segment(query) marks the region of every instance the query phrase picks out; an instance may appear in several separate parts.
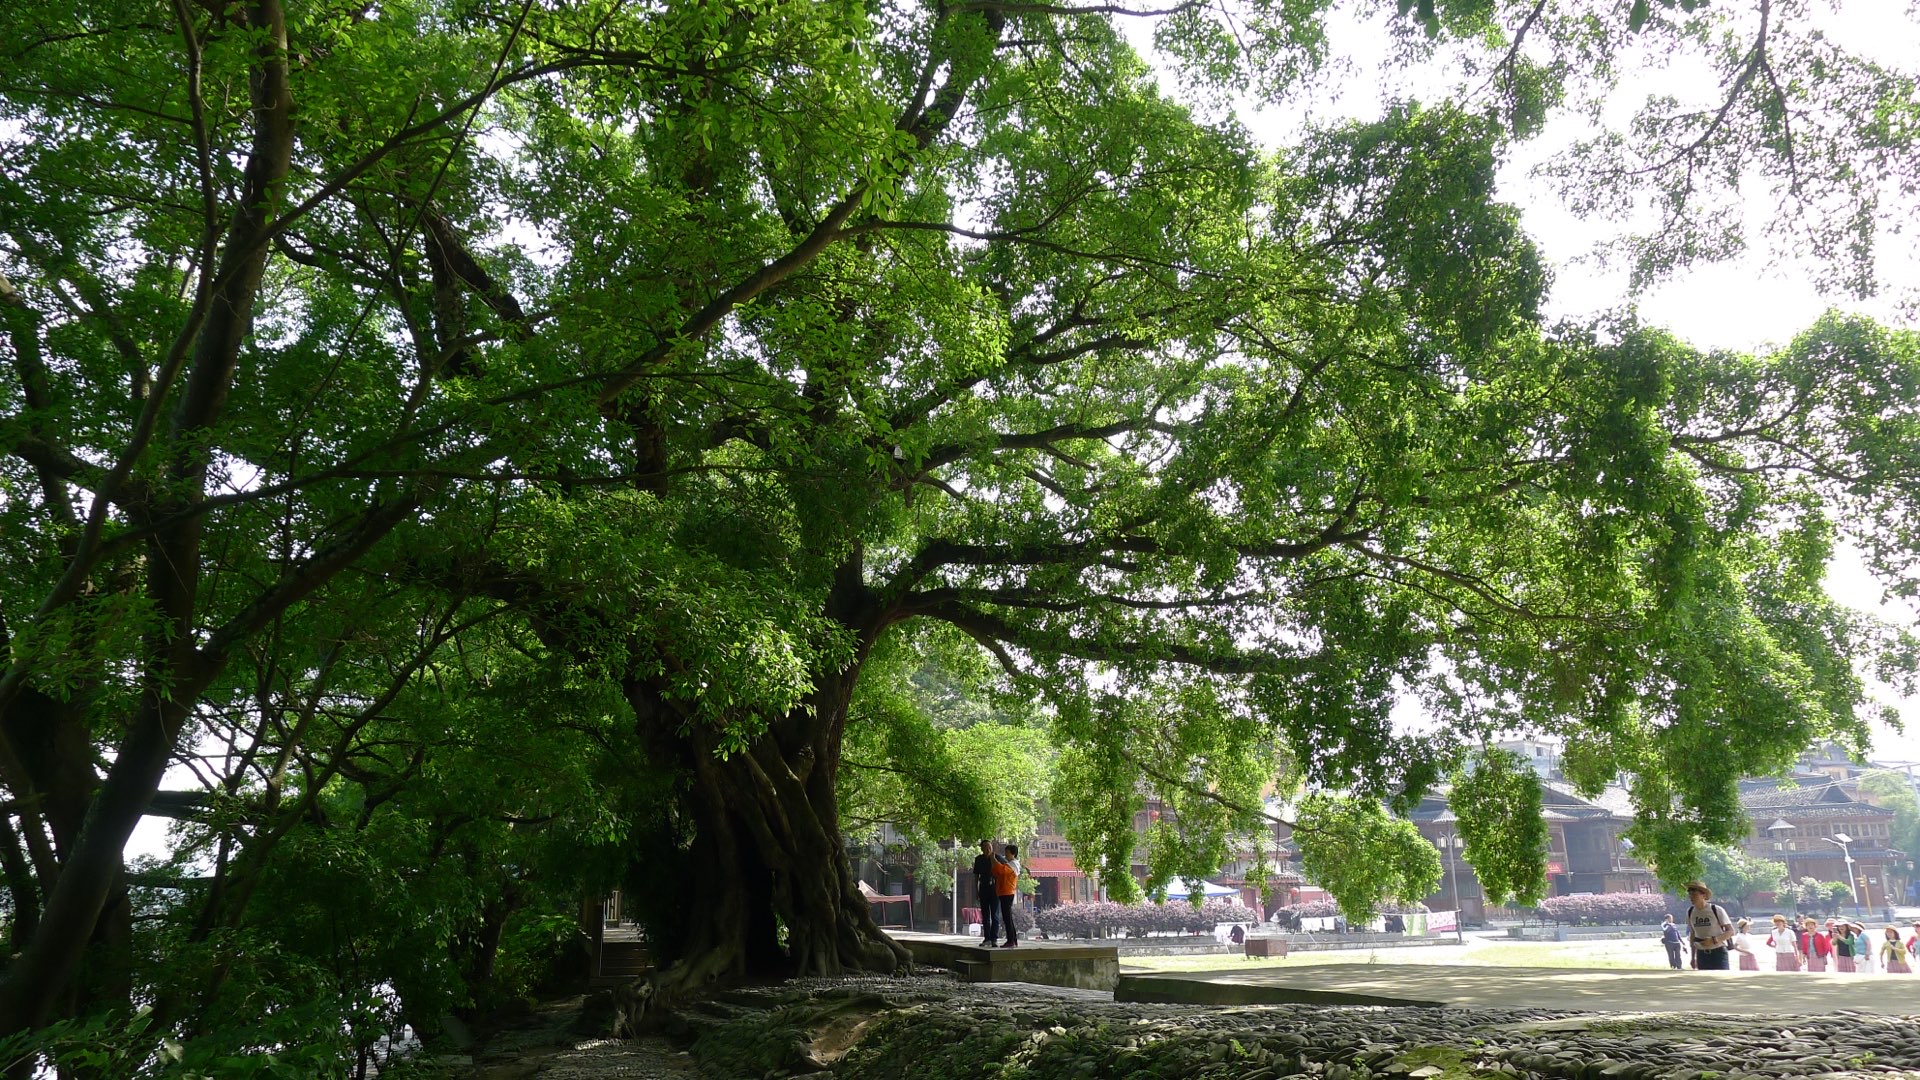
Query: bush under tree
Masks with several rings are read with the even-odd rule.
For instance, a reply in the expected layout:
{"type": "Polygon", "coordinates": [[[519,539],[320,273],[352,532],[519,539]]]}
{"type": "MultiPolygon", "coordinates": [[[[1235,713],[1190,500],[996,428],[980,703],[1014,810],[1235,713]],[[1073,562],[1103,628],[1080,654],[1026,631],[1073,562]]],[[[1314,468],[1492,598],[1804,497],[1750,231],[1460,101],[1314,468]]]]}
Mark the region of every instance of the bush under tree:
{"type": "Polygon", "coordinates": [[[1684,904],[1672,897],[1658,893],[1623,893],[1598,894],[1549,897],[1539,903],[1538,910],[1543,917],[1554,922],[1579,925],[1643,925],[1659,923],[1665,915],[1678,913],[1684,904]]]}

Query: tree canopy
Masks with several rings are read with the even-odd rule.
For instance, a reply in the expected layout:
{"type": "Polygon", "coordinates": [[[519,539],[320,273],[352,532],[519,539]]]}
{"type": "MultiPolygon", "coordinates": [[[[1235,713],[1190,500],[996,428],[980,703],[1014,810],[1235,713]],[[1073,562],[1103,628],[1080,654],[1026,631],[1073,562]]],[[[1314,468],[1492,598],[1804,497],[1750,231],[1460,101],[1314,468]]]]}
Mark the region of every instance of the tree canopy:
{"type": "MultiPolygon", "coordinates": [[[[1559,733],[1579,786],[1632,777],[1636,845],[1669,875],[1745,830],[1733,778],[1778,769],[1815,738],[1865,745],[1863,661],[1898,679],[1913,668],[1907,641],[1828,600],[1820,579],[1840,536],[1902,589],[1914,585],[1920,338],[1837,313],[1763,355],[1704,352],[1633,319],[1550,326],[1538,316],[1550,275],[1494,180],[1515,141],[1612,71],[1628,43],[1739,42],[1703,53],[1734,76],[1706,114],[1672,105],[1565,166],[1598,194],[1640,192],[1669,211],[1640,252],[1654,269],[1727,249],[1701,200],[1751,172],[1786,178],[1787,222],[1864,289],[1879,195],[1910,190],[1913,79],[1841,56],[1765,1],[1752,13],[1445,2],[1385,12],[1407,64],[1449,49],[1476,58],[1469,86],[1264,148],[1233,115],[1164,91],[1122,26],[1146,18],[1182,86],[1285,103],[1330,56],[1321,4],[1177,4],[1161,12],[1029,3],[177,2],[7,5],[0,12],[0,690],[0,831],[14,956],[0,974],[0,1032],[155,1004],[147,1029],[226,1055],[274,1056],[297,1039],[239,1035],[252,977],[342,1016],[393,1005],[430,1030],[438,1011],[476,1007],[570,907],[637,865],[699,867],[659,926],[678,957],[654,1000],[729,975],[892,968],[901,951],[873,928],[842,848],[843,808],[937,793],[855,785],[848,771],[948,776],[969,752],[902,683],[942,656],[987,664],[1060,753],[1053,801],[1084,860],[1127,866],[1139,793],[1152,789],[1179,812],[1153,839],[1149,887],[1214,869],[1230,835],[1260,825],[1269,788],[1300,797],[1296,836],[1345,903],[1430,882],[1436,867],[1395,816],[1495,732],[1559,733]],[[122,862],[135,822],[157,809],[192,821],[156,888],[122,862]],[[298,901],[320,887],[363,922],[333,923],[298,901]],[[1444,723],[1409,732],[1392,715],[1408,697],[1444,723]],[[160,791],[169,768],[193,771],[195,791],[160,791]]],[[[1536,888],[1504,772],[1491,760],[1461,829],[1491,888],[1536,888]]],[[[1004,813],[952,787],[954,831],[1004,813]]]]}

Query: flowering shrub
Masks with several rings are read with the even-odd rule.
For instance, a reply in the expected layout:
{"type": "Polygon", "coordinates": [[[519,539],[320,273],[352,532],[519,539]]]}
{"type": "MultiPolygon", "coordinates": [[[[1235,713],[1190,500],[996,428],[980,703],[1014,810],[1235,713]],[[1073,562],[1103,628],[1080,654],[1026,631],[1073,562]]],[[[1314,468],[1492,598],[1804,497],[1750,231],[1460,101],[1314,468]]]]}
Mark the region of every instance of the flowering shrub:
{"type": "MultiPolygon", "coordinates": [[[[1013,909],[1013,921],[1016,932],[1023,935],[1029,933],[1036,925],[1033,913],[1025,906],[1016,903],[1013,909]]],[[[963,931],[965,928],[964,923],[975,917],[964,914],[967,912],[980,913],[980,908],[963,908],[963,931]]]]}
{"type": "Polygon", "coordinates": [[[1662,917],[1673,912],[1674,903],[1669,897],[1654,893],[1607,893],[1603,894],[1550,897],[1540,902],[1539,911],[1544,917],[1560,923],[1641,925],[1661,922],[1662,917]]]}
{"type": "MultiPolygon", "coordinates": [[[[1276,909],[1275,915],[1278,921],[1285,923],[1290,921],[1288,916],[1298,919],[1330,918],[1342,914],[1337,902],[1330,899],[1322,899],[1276,909]]],[[[1394,901],[1384,901],[1375,907],[1375,914],[1410,914],[1428,910],[1423,904],[1406,904],[1394,901]]]]}
{"type": "Polygon", "coordinates": [[[1111,936],[1123,930],[1132,938],[1156,933],[1208,933],[1219,923],[1258,921],[1257,914],[1251,909],[1221,901],[1207,901],[1200,909],[1183,900],[1172,900],[1164,904],[1146,903],[1125,905],[1109,901],[1061,905],[1040,912],[1037,917],[1038,926],[1051,938],[1071,937],[1086,938],[1111,936]]]}

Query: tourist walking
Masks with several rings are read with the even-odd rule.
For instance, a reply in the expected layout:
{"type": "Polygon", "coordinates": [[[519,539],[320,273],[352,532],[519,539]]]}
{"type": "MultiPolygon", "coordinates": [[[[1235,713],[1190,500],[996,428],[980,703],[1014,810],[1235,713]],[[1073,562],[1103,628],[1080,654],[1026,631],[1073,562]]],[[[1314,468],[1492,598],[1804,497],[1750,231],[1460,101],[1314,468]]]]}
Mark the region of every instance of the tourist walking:
{"type": "Polygon", "coordinates": [[[1854,953],[1857,973],[1872,974],[1877,972],[1876,945],[1866,926],[1862,923],[1855,922],[1850,924],[1855,943],[1854,953]]]}
{"type": "Polygon", "coordinates": [[[1750,932],[1750,920],[1743,918],[1737,924],[1732,946],[1739,957],[1738,969],[1742,971],[1759,971],[1757,954],[1762,946],[1762,941],[1758,936],[1750,932]]]}
{"type": "Polygon", "coordinates": [[[1004,847],[1004,856],[993,863],[992,872],[1001,923],[1005,941],[998,947],[1009,948],[1018,946],[1017,931],[1013,914],[1014,898],[1017,890],[1018,872],[1016,868],[1018,851],[1015,845],[1009,844],[1004,847]]]}
{"type": "Polygon", "coordinates": [[[1833,944],[1835,971],[1843,973],[1854,973],[1856,969],[1854,958],[1857,942],[1852,925],[1844,922],[1831,924],[1831,939],[1833,944]]]}
{"type": "Polygon", "coordinates": [[[992,946],[998,941],[999,909],[993,871],[996,861],[991,840],[981,840],[980,853],[974,861],[972,870],[976,887],[976,895],[980,906],[984,945],[992,946]]]}
{"type": "Polygon", "coordinates": [[[1911,972],[1907,951],[1897,927],[1889,925],[1884,928],[1885,941],[1882,946],[1880,958],[1883,970],[1890,974],[1903,974],[1911,972]]]}
{"type": "Polygon", "coordinates": [[[1688,882],[1686,893],[1691,905],[1688,915],[1695,967],[1701,970],[1728,970],[1730,946],[1734,928],[1724,909],[1719,905],[1711,903],[1711,890],[1701,882],[1688,882]]]}
{"type": "Polygon", "coordinates": [[[1678,970],[1682,968],[1682,953],[1683,937],[1671,913],[1665,915],[1661,930],[1661,937],[1671,968],[1678,970]]]}
{"type": "Polygon", "coordinates": [[[1801,954],[1798,934],[1790,928],[1784,916],[1776,914],[1771,918],[1772,930],[1766,942],[1775,954],[1775,971],[1798,971],[1801,967],[1801,954]]]}
{"type": "Polygon", "coordinates": [[[1824,972],[1832,949],[1831,938],[1823,932],[1814,918],[1806,917],[1803,922],[1801,936],[1801,951],[1806,960],[1808,972],[1824,972]]]}

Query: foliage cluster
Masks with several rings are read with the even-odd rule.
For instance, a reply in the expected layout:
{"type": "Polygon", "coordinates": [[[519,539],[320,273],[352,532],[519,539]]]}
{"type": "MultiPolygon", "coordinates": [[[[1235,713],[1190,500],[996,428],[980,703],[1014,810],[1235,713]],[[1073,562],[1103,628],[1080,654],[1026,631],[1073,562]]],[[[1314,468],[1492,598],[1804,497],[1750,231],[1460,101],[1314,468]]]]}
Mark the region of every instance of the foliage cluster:
{"type": "Polygon", "coordinates": [[[1463,857],[1471,864],[1489,904],[1530,905],[1546,894],[1545,855],[1550,841],[1539,776],[1520,755],[1491,747],[1478,750],[1455,775],[1447,795],[1447,805],[1458,818],[1458,835],[1464,843],[1463,857]]]}
{"type": "Polygon", "coordinates": [[[1920,853],[1920,796],[1916,795],[1911,777],[1904,773],[1889,770],[1868,772],[1859,777],[1858,784],[1867,797],[1876,804],[1894,810],[1894,816],[1889,825],[1889,835],[1884,846],[1906,853],[1920,853]]]}
{"type": "Polygon", "coordinates": [[[1855,891],[1845,882],[1835,881],[1824,881],[1804,876],[1786,884],[1780,899],[1801,914],[1837,914],[1843,906],[1852,900],[1855,891]]]}
{"type": "Polygon", "coordinates": [[[1740,847],[1714,845],[1703,846],[1700,853],[1702,868],[1700,880],[1709,887],[1716,899],[1731,901],[1742,911],[1753,896],[1760,893],[1778,893],[1782,891],[1787,874],[1785,863],[1750,854],[1740,847]]]}
{"type": "Polygon", "coordinates": [[[924,636],[914,643],[884,642],[856,692],[843,745],[837,796],[844,835],[910,867],[926,881],[967,873],[981,837],[1024,844],[1033,836],[1053,772],[1053,752],[1030,700],[1013,699],[979,662],[977,650],[959,651],[953,642],[924,636]],[[889,825],[894,839],[881,843],[889,825]]]}
{"type": "Polygon", "coordinates": [[[1307,877],[1329,893],[1351,920],[1366,919],[1384,898],[1411,903],[1434,892],[1442,877],[1440,854],[1410,820],[1393,815],[1377,800],[1314,793],[1302,800],[1298,812],[1298,830],[1312,841],[1302,845],[1302,867],[1307,877]],[[1367,851],[1368,859],[1346,858],[1341,853],[1367,851]]]}

